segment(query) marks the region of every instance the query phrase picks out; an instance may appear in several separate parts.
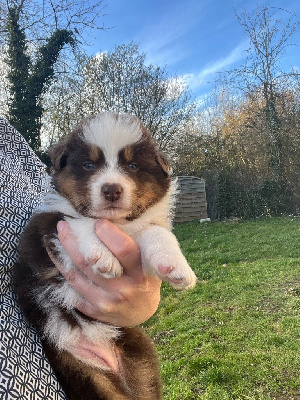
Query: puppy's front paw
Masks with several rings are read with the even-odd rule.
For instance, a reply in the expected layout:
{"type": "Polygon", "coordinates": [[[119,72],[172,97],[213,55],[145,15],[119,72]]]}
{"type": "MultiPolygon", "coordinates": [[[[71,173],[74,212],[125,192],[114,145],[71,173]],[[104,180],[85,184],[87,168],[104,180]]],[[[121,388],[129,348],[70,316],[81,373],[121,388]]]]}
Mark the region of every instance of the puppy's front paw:
{"type": "Polygon", "coordinates": [[[100,250],[99,247],[95,253],[89,258],[91,262],[94,272],[99,273],[106,278],[113,278],[121,276],[123,272],[122,266],[120,264],[117,258],[107,249],[103,246],[100,250]]]}
{"type": "Polygon", "coordinates": [[[181,253],[175,254],[171,254],[167,252],[158,252],[152,255],[149,261],[150,266],[153,271],[164,281],[168,281],[174,288],[179,289],[188,289],[196,286],[197,278],[184,257],[181,253]]]}

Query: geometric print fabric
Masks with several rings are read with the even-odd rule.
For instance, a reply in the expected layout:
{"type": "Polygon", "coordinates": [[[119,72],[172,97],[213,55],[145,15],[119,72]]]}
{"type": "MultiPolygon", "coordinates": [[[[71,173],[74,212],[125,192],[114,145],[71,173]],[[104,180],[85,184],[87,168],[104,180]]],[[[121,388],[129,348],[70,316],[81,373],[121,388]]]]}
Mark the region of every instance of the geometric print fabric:
{"type": "Polygon", "coordinates": [[[0,117],[0,400],[20,399],[25,400],[55,400],[66,399],[44,354],[41,344],[34,328],[28,325],[16,304],[12,286],[11,271],[17,256],[16,250],[20,234],[33,211],[42,201],[44,195],[49,188],[49,179],[45,171],[45,167],[30,148],[24,139],[4,118],[0,117]]]}

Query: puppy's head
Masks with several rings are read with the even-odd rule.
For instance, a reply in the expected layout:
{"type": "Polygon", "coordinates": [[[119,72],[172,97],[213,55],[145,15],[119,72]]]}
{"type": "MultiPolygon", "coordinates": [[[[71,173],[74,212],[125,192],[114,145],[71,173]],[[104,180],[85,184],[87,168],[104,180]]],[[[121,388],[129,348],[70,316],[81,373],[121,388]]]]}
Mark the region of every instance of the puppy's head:
{"type": "Polygon", "coordinates": [[[105,113],[85,120],[63,140],[54,146],[49,152],[53,166],[53,182],[58,192],[69,200],[76,210],[83,215],[96,218],[106,218],[114,220],[122,218],[135,219],[151,206],[160,201],[166,194],[170,186],[169,165],[165,157],[158,151],[153,142],[150,134],[136,117],[111,113],[105,113]]]}

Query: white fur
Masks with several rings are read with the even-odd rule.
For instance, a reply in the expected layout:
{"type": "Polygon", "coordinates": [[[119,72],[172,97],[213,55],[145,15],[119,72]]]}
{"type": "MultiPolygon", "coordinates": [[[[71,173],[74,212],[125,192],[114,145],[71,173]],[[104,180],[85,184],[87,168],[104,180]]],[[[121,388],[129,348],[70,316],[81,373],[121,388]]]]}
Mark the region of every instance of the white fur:
{"type": "Polygon", "coordinates": [[[134,187],[132,180],[128,179],[128,177],[119,171],[114,167],[107,167],[105,170],[97,173],[91,178],[90,187],[91,198],[92,202],[91,207],[90,216],[97,218],[101,217],[113,220],[116,218],[125,218],[128,214],[131,206],[132,200],[132,195],[134,187]],[[105,208],[105,200],[101,194],[101,188],[106,184],[118,184],[122,186],[123,190],[121,198],[117,202],[117,207],[120,209],[116,216],[114,216],[115,212],[111,212],[111,210],[105,208]]]}
{"type": "Polygon", "coordinates": [[[40,290],[36,295],[39,305],[43,308],[47,315],[47,320],[43,330],[43,334],[47,339],[52,344],[60,350],[67,350],[77,358],[92,366],[104,369],[108,368],[102,362],[88,355],[84,357],[80,353],[80,339],[83,338],[87,342],[98,347],[110,348],[113,340],[117,339],[120,335],[118,328],[98,321],[87,321],[75,312],[74,308],[82,299],[67,282],[63,282],[61,286],[57,284],[46,288],[40,288],[40,290]],[[64,307],[68,309],[73,318],[77,321],[78,325],[74,327],[65,320],[59,307],[64,307]]]}
{"type": "Polygon", "coordinates": [[[141,125],[138,119],[128,115],[120,115],[116,118],[115,114],[107,112],[99,115],[88,121],[86,126],[84,126],[84,136],[87,142],[95,145],[101,148],[104,153],[106,161],[111,168],[113,167],[117,168],[118,154],[120,150],[127,146],[137,142],[141,139],[142,135],[141,125]]]}
{"type": "Polygon", "coordinates": [[[74,313],[74,316],[80,324],[76,327],[71,327],[62,317],[61,312],[55,308],[49,311],[47,323],[45,329],[45,333],[48,339],[60,349],[65,349],[77,343],[80,334],[88,339],[92,344],[100,344],[115,339],[119,336],[118,328],[96,321],[86,321],[82,318],[74,313]]]}
{"type": "Polygon", "coordinates": [[[95,234],[95,220],[91,218],[76,219],[66,218],[74,235],[79,239],[79,250],[85,259],[91,263],[94,259],[95,260],[92,266],[95,272],[100,272],[104,277],[108,278],[120,276],[122,273],[122,267],[117,259],[98,238],[95,234]]]}

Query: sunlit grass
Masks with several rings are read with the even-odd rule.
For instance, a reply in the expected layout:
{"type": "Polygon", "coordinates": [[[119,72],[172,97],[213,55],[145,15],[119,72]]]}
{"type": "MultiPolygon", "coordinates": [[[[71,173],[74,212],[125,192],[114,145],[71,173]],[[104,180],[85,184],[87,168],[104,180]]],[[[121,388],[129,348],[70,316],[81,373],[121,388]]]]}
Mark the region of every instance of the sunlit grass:
{"type": "Polygon", "coordinates": [[[190,223],[176,226],[175,231],[185,255],[198,277],[199,282],[196,288],[187,292],[176,292],[167,285],[163,285],[161,305],[157,313],[146,325],[147,330],[154,340],[158,348],[164,385],[164,400],[199,399],[212,400],[235,399],[281,399],[300,399],[300,219],[290,217],[243,222],[190,223]]]}

